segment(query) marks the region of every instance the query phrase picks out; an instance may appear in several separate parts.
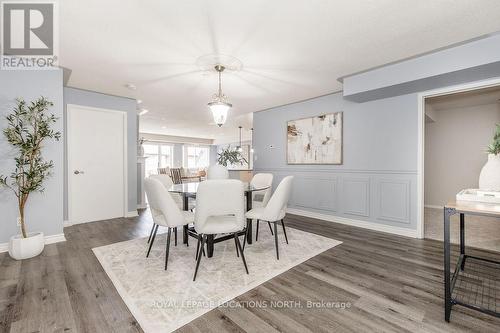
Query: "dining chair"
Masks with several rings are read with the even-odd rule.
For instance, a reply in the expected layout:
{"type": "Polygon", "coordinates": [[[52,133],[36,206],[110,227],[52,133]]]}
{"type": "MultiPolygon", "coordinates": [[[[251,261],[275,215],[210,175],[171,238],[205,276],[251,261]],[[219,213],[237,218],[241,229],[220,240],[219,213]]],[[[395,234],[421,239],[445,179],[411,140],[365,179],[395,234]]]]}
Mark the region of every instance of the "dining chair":
{"type": "Polygon", "coordinates": [[[183,182],[182,179],[182,172],[180,168],[172,168],[170,169],[171,175],[171,177],[174,184],[180,184],[183,182]]]}
{"type": "MultiPolygon", "coordinates": [[[[254,208],[246,213],[246,219],[255,219],[264,221],[274,223],[274,234],[277,260],[279,260],[278,238],[277,227],[277,223],[281,221],[286,242],[288,245],[288,240],[285,225],[283,220],[286,214],[286,208],[290,197],[292,185],[293,176],[287,176],[279,184],[266,206],[254,208]]],[[[244,249],[246,241],[246,233],[245,235],[243,249],[244,249]]]]}
{"type": "Polygon", "coordinates": [[[148,258],[158,230],[158,226],[162,226],[167,228],[167,242],[166,247],[165,270],[167,270],[171,233],[172,229],[192,223],[194,220],[194,215],[192,212],[180,210],[168,191],[159,180],[151,178],[147,178],[144,183],[151,213],[153,220],[156,226],[150,242],[146,256],[148,258]]]}
{"type": "Polygon", "coordinates": [[[159,175],[160,174],[170,175],[170,169],[169,167],[165,167],[163,168],[158,168],[157,170],[159,175]]]}
{"type": "MultiPolygon", "coordinates": [[[[261,207],[265,207],[269,201],[272,191],[273,174],[267,173],[259,173],[255,174],[250,182],[251,185],[257,188],[263,188],[267,187],[267,189],[260,191],[256,191],[252,192],[252,207],[254,208],[261,207]]],[[[257,220],[256,225],[256,236],[255,240],[258,240],[259,227],[260,221],[257,220]]],[[[272,236],[273,232],[270,221],[268,224],[272,236]]]]}
{"type": "Polygon", "coordinates": [[[209,167],[207,171],[207,178],[208,180],[221,179],[228,179],[229,177],[229,173],[227,168],[221,165],[216,164],[209,167]]]}
{"type": "MultiPolygon", "coordinates": [[[[164,187],[168,190],[173,186],[173,182],[171,178],[168,174],[158,174],[149,176],[149,178],[157,180],[161,182],[164,187]]],[[[179,209],[183,210],[183,199],[181,195],[176,193],[169,193],[169,194],[174,200],[179,209]]],[[[195,207],[192,201],[188,201],[188,210],[193,211],[195,207]]],[[[174,243],[177,247],[177,228],[174,228],[174,243]]],[[[148,239],[148,243],[149,243],[153,234],[154,230],[156,226],[154,223],[148,239]]]]}
{"type": "Polygon", "coordinates": [[[241,244],[237,234],[245,229],[244,198],[244,186],[241,181],[232,179],[225,180],[208,180],[200,183],[197,190],[197,208],[195,213],[194,226],[195,230],[199,235],[198,239],[196,260],[197,260],[193,281],[195,281],[202,256],[202,252],[207,241],[207,235],[212,235],[226,233],[233,234],[234,238],[237,256],[241,256],[247,275],[248,269],[241,244]]]}

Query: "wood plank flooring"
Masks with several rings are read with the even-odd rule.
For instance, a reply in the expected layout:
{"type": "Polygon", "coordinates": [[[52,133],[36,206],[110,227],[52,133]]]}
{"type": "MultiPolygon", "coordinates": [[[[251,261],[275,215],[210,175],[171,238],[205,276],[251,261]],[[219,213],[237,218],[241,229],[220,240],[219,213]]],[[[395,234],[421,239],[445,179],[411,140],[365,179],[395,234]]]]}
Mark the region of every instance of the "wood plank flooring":
{"type": "MultiPolygon", "coordinates": [[[[181,328],[180,332],[439,332],[500,332],[500,319],[485,315],[457,306],[453,309],[450,325],[443,320],[442,243],[438,241],[410,239],[298,216],[289,215],[285,220],[288,226],[340,240],[344,243],[319,255],[236,298],[240,307],[219,307],[181,328]],[[309,308],[306,302],[342,302],[350,306],[343,309],[333,307],[309,308]],[[289,304],[282,309],[271,305],[289,304]]],[[[95,247],[148,235],[152,223],[147,212],[142,212],[138,218],[112,220],[65,227],[67,242],[49,245],[39,257],[21,262],[14,261],[6,254],[0,254],[0,332],[143,332],[140,328],[91,251],[95,247]]],[[[500,258],[498,253],[468,249],[472,254],[500,258]]],[[[456,256],[458,249],[454,246],[452,255],[456,256]]],[[[260,232],[269,232],[263,228],[260,232]]]]}

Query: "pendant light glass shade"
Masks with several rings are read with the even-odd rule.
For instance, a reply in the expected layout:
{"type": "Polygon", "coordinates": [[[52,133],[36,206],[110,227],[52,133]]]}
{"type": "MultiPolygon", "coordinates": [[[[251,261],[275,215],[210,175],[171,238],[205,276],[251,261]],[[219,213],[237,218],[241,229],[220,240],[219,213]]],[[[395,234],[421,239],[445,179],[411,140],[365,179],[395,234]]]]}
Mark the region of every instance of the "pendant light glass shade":
{"type": "Polygon", "coordinates": [[[212,113],[213,117],[215,123],[220,127],[226,122],[229,109],[232,107],[232,104],[227,101],[227,97],[222,93],[221,80],[221,74],[223,70],[224,72],[225,67],[221,65],[216,65],[215,69],[218,73],[218,93],[214,94],[212,102],[208,103],[209,108],[212,113]]]}
{"type": "Polygon", "coordinates": [[[208,103],[208,105],[213,115],[214,122],[220,127],[226,122],[227,118],[227,114],[230,108],[231,108],[231,104],[222,102],[210,102],[212,103],[208,103]]]}

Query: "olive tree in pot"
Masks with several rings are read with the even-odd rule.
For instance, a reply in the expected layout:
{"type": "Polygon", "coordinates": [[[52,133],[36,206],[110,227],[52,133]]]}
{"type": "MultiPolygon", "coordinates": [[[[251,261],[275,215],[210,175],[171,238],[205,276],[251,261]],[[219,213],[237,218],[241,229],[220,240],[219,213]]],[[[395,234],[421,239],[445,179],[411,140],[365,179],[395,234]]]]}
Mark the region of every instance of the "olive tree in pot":
{"type": "Polygon", "coordinates": [[[52,114],[48,114],[48,109],[54,104],[43,97],[41,97],[31,103],[27,103],[22,99],[16,99],[16,106],[6,118],[8,126],[2,131],[8,142],[16,152],[14,159],[15,167],[9,176],[0,175],[0,186],[12,191],[17,200],[19,215],[17,223],[20,227],[21,234],[12,236],[9,242],[9,255],[17,260],[26,259],[36,256],[42,252],[44,247],[44,236],[42,232],[36,232],[28,233],[26,228],[25,217],[26,206],[31,193],[44,191],[43,183],[50,175],[53,165],[53,161],[45,161],[42,156],[43,145],[47,139],[60,140],[61,132],[54,131],[51,127],[58,119],[52,114]]]}
{"type": "Polygon", "coordinates": [[[488,161],[482,169],[480,174],[479,183],[479,188],[485,190],[500,191],[500,124],[496,124],[496,131],[494,135],[492,143],[488,146],[487,150],[488,154],[488,161]]]}
{"type": "Polygon", "coordinates": [[[248,163],[241,153],[237,148],[233,149],[229,145],[228,147],[221,150],[218,154],[217,163],[225,167],[229,164],[234,165],[242,165],[246,163],[248,163]]]}

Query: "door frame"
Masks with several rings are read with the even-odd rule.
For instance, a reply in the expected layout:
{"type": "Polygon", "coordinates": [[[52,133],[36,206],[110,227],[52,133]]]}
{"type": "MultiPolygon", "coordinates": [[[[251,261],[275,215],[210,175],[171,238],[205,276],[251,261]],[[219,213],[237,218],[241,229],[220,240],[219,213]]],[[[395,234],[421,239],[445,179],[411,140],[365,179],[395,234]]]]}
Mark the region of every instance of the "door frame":
{"type": "Polygon", "coordinates": [[[72,215],[71,202],[72,204],[71,191],[71,168],[70,153],[71,145],[70,134],[72,129],[71,126],[71,114],[72,108],[81,108],[101,112],[110,112],[120,114],[123,119],[123,163],[124,167],[123,172],[123,183],[124,187],[123,200],[123,217],[128,217],[128,147],[127,142],[128,134],[127,130],[128,126],[127,121],[127,112],[122,110],[101,108],[75,104],[66,104],[66,126],[67,136],[66,134],[67,142],[67,157],[65,162],[67,173],[66,177],[67,185],[67,202],[68,222],[70,225],[74,223],[72,215]]]}
{"type": "Polygon", "coordinates": [[[424,209],[425,177],[424,173],[425,169],[425,101],[427,98],[445,95],[476,90],[493,87],[500,86],[500,78],[495,78],[493,79],[483,80],[430,90],[418,93],[418,137],[417,180],[417,237],[423,239],[424,237],[424,209]]]}

